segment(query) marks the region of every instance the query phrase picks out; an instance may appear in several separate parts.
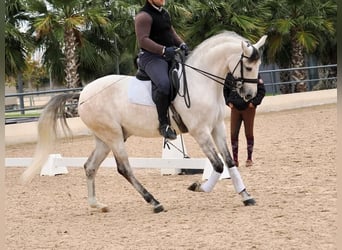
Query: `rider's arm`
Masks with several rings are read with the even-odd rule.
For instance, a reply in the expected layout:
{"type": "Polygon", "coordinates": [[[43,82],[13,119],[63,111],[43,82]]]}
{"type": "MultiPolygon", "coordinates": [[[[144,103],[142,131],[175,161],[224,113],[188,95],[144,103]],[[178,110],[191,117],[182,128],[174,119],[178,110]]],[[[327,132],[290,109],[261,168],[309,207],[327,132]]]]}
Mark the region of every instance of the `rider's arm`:
{"type": "Polygon", "coordinates": [[[152,22],[152,18],[148,13],[144,12],[141,12],[135,16],[135,31],[139,46],[139,47],[144,49],[152,53],[163,55],[164,51],[164,46],[161,45],[155,42],[149,38],[152,22]]]}

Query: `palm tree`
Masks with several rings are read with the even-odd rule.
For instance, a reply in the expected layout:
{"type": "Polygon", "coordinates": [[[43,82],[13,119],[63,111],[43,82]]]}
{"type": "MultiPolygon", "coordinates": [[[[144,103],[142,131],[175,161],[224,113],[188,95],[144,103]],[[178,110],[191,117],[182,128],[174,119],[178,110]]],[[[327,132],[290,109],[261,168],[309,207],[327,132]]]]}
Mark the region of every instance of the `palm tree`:
{"type": "MultiPolygon", "coordinates": [[[[6,0],[5,3],[6,8],[5,11],[5,74],[7,78],[17,78],[17,88],[19,93],[23,92],[23,85],[22,74],[25,69],[26,65],[25,61],[26,59],[32,44],[30,38],[22,31],[23,25],[28,19],[25,13],[25,7],[20,0],[6,0]]],[[[24,101],[23,96],[19,96],[20,109],[24,107],[24,101]]],[[[20,113],[24,114],[23,109],[20,113]]]]}
{"type": "MultiPolygon", "coordinates": [[[[324,30],[320,36],[320,41],[318,46],[315,52],[315,56],[320,59],[320,62],[325,65],[333,64],[337,64],[337,39],[336,35],[331,36],[329,32],[324,30]]],[[[333,22],[336,31],[337,18],[336,7],[336,1],[329,1],[327,2],[322,0],[324,7],[321,11],[324,11],[323,15],[333,22]]],[[[327,80],[321,82],[314,86],[314,89],[336,88],[336,80],[327,80]]],[[[337,67],[330,67],[332,68],[323,69],[319,70],[320,76],[325,77],[337,77],[337,67]]]]}
{"type": "MultiPolygon", "coordinates": [[[[298,68],[304,66],[305,58],[305,53],[312,53],[318,48],[320,44],[324,44],[327,38],[335,35],[336,29],[333,20],[327,16],[327,9],[334,9],[335,1],[329,0],[314,0],[310,1],[300,0],[268,0],[264,2],[264,8],[269,8],[271,15],[264,20],[265,23],[270,23],[269,28],[269,34],[267,52],[267,56],[271,61],[278,62],[280,66],[287,67],[298,68]]],[[[306,76],[305,71],[299,70],[295,70],[290,77],[296,80],[301,81],[305,80],[306,76]]],[[[306,90],[306,85],[296,83],[295,92],[306,90]]],[[[285,92],[293,92],[286,88],[285,92]]]]}
{"type": "Polygon", "coordinates": [[[66,86],[72,88],[79,87],[81,83],[78,70],[80,62],[79,59],[79,51],[82,46],[90,45],[84,39],[83,33],[95,27],[99,30],[108,24],[105,11],[100,1],[58,0],[27,0],[27,4],[32,17],[31,32],[35,37],[39,46],[44,50],[43,61],[49,67],[52,78],[57,79],[61,79],[62,73],[62,69],[64,69],[65,75],[66,86]]]}
{"type": "Polygon", "coordinates": [[[181,1],[177,0],[168,0],[167,3],[166,7],[171,16],[172,22],[173,27],[174,27],[179,35],[184,39],[186,38],[187,25],[187,21],[188,21],[192,18],[192,14],[190,11],[191,8],[189,0],[185,0],[181,1]]]}
{"type": "Polygon", "coordinates": [[[22,32],[20,29],[25,21],[27,21],[27,17],[25,14],[25,9],[20,0],[6,0],[5,3],[6,8],[5,11],[5,73],[7,77],[15,77],[19,74],[23,72],[25,68],[25,61],[28,51],[31,46],[30,40],[23,30],[22,32]]]}
{"type": "Polygon", "coordinates": [[[223,30],[229,30],[234,31],[252,41],[253,42],[265,33],[265,25],[261,22],[260,13],[267,14],[263,9],[262,5],[258,4],[258,1],[246,0],[242,1],[238,0],[223,1],[217,0],[205,1],[207,0],[189,0],[188,8],[191,15],[187,24],[188,30],[186,34],[187,37],[191,37],[191,45],[194,46],[198,44],[205,39],[223,30]]]}
{"type": "Polygon", "coordinates": [[[109,18],[113,25],[111,36],[115,43],[116,72],[114,73],[121,74],[132,74],[136,70],[134,64],[134,60],[137,54],[138,50],[134,27],[134,18],[136,14],[142,6],[142,4],[137,4],[137,0],[120,1],[122,0],[110,0],[108,4],[110,12],[109,18]]]}

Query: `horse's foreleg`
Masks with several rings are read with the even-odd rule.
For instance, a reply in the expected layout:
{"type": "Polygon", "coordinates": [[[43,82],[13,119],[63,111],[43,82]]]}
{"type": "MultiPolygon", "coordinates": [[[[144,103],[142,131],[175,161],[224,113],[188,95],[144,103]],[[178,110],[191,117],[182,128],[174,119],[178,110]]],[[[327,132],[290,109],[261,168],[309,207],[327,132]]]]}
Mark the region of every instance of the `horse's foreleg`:
{"type": "Polygon", "coordinates": [[[217,152],[216,151],[215,146],[209,133],[206,133],[202,131],[193,136],[200,146],[205,155],[207,156],[213,167],[213,171],[206,182],[202,183],[203,184],[197,183],[193,183],[188,189],[193,191],[206,192],[211,192],[218,181],[223,171],[223,167],[224,165],[217,152]]]}
{"type": "Polygon", "coordinates": [[[109,210],[108,209],[107,205],[98,202],[96,198],[95,189],[95,177],[97,172],[100,165],[109,153],[110,149],[105,143],[98,138],[96,136],[96,145],[95,149],[90,156],[87,161],[84,165],[85,172],[87,180],[88,198],[88,202],[91,208],[95,208],[98,209],[103,212],[107,212],[109,210]]]}
{"type": "Polygon", "coordinates": [[[220,124],[214,131],[213,129],[212,135],[216,145],[224,159],[228,168],[229,173],[235,190],[238,193],[242,196],[243,202],[246,206],[249,205],[254,205],[255,201],[249,194],[246,190],[246,188],[243,182],[242,178],[234,161],[232,158],[227,145],[226,138],[225,128],[223,124],[220,124]]]}

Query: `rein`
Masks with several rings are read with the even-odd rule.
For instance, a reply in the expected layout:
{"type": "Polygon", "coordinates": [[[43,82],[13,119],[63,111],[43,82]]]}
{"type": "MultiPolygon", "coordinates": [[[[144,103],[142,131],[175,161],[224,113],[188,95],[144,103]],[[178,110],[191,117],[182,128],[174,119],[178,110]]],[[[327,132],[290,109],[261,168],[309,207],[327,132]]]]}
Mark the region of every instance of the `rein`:
{"type": "Polygon", "coordinates": [[[197,68],[192,66],[185,63],[182,63],[183,66],[186,66],[196,71],[210,79],[224,86],[226,84],[218,80],[226,81],[224,80],[226,79],[219,76],[215,75],[203,70],[197,68]],[[218,79],[215,79],[216,78],[218,79]]]}
{"type": "Polygon", "coordinates": [[[178,92],[179,96],[184,98],[185,103],[187,108],[190,108],[191,104],[191,102],[188,87],[186,74],[185,67],[185,57],[183,53],[180,53],[180,64],[182,65],[183,83],[183,95],[180,94],[178,90],[178,92]]]}
{"type": "MultiPolygon", "coordinates": [[[[250,59],[250,58],[242,54],[239,61],[238,62],[233,71],[232,73],[228,72],[226,78],[223,78],[219,76],[212,74],[208,72],[192,66],[185,63],[183,61],[181,62],[182,66],[187,66],[188,67],[200,73],[201,74],[223,86],[228,85],[237,88],[241,88],[242,86],[245,82],[252,83],[258,83],[258,79],[256,79],[244,78],[243,69],[243,64],[242,59],[245,58],[250,59]],[[233,77],[233,75],[239,64],[240,64],[240,75],[242,75],[238,78],[233,77]],[[242,84],[237,84],[236,82],[240,82],[242,84]],[[233,78],[234,82],[230,82],[233,78]]],[[[184,71],[184,67],[183,68],[184,71]]]]}

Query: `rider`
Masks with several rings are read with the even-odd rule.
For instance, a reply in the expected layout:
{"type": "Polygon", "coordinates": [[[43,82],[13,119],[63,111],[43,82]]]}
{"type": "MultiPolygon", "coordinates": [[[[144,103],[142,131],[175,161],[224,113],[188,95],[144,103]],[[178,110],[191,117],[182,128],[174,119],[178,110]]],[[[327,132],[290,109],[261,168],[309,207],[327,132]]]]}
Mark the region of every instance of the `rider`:
{"type": "Polygon", "coordinates": [[[168,72],[169,64],[175,57],[177,47],[183,50],[186,56],[188,53],[188,47],[175,31],[171,23],[171,19],[169,14],[163,7],[165,4],[165,0],[146,0],[145,4],[138,13],[135,18],[135,31],[140,49],[141,49],[138,58],[138,65],[150,78],[152,82],[152,98],[157,108],[159,124],[159,132],[164,138],[171,139],[176,139],[177,136],[175,131],[171,128],[168,116],[168,109],[170,105],[170,82],[168,72]]]}

